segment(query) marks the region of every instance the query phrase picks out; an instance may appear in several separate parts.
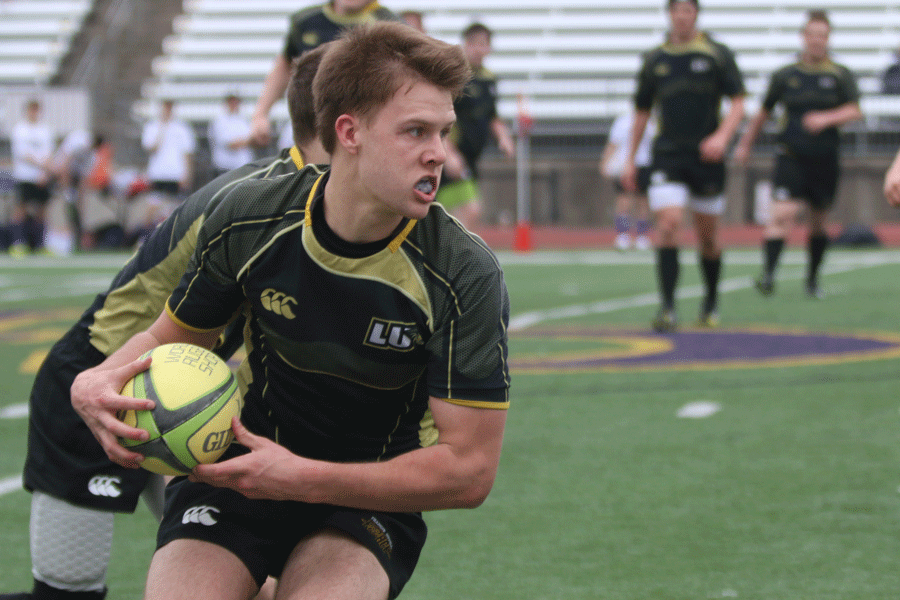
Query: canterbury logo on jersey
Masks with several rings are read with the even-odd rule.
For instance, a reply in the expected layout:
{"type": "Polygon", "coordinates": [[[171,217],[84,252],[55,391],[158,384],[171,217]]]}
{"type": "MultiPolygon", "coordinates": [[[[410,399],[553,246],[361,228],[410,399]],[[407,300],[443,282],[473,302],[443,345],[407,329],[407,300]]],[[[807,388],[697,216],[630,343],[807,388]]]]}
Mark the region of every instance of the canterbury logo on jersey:
{"type": "Polygon", "coordinates": [[[214,515],[221,511],[214,507],[206,505],[201,505],[187,509],[182,518],[182,524],[194,523],[209,526],[215,525],[217,521],[214,515]]]}
{"type": "Polygon", "coordinates": [[[281,292],[269,288],[264,290],[261,296],[261,302],[264,308],[278,315],[283,316],[288,319],[295,319],[296,317],[291,308],[292,305],[297,305],[296,299],[281,292]]]}
{"type": "Polygon", "coordinates": [[[102,475],[91,478],[88,484],[88,490],[92,495],[97,496],[115,498],[119,497],[122,493],[120,488],[118,487],[121,483],[121,478],[113,476],[103,476],[102,475]]]}
{"type": "Polygon", "coordinates": [[[400,323],[377,318],[373,318],[366,336],[365,345],[372,346],[379,348],[406,351],[412,350],[415,345],[423,343],[414,323],[400,323]]]}

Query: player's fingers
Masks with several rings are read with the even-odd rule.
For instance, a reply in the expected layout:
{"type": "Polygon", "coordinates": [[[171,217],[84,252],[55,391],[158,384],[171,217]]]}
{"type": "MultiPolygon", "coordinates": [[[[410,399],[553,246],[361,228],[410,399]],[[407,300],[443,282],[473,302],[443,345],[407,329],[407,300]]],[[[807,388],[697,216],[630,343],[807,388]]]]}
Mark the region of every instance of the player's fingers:
{"type": "Polygon", "coordinates": [[[265,442],[266,438],[253,434],[243,425],[238,416],[234,416],[232,419],[232,430],[234,433],[236,442],[252,450],[260,448],[265,442]]]}

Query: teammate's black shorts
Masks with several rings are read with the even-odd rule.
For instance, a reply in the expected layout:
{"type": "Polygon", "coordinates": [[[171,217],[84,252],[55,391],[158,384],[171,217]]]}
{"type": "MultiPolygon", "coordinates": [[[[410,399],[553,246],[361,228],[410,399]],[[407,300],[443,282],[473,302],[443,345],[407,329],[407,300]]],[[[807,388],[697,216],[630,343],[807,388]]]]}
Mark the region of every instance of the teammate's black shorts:
{"type": "Polygon", "coordinates": [[[17,185],[19,201],[23,204],[31,204],[46,205],[50,198],[50,191],[49,186],[36,184],[32,182],[20,181],[17,185]]]}
{"type": "Polygon", "coordinates": [[[724,191],[725,185],[726,170],[723,162],[714,163],[702,161],[699,155],[699,150],[695,152],[668,153],[654,152],[650,170],[649,181],[650,185],[666,183],[683,183],[687,186],[692,196],[703,197],[718,196],[724,191]]]}
{"type": "Polygon", "coordinates": [[[387,513],[289,501],[252,500],[232,490],[189,481],[180,476],[167,487],[165,510],[157,538],[157,548],[177,539],[203,540],[224,547],[242,560],[258,584],[262,585],[268,575],[279,577],[290,554],[300,541],[311,534],[324,529],[336,529],[349,535],[371,551],[383,566],[390,580],[390,598],[395,598],[412,575],[427,535],[427,528],[420,513],[387,513]]]}
{"type": "Polygon", "coordinates": [[[77,374],[102,362],[106,357],[89,343],[87,330],[76,326],[55,344],[38,371],[31,393],[29,411],[28,449],[24,471],[24,483],[27,490],[40,491],[79,506],[118,512],[133,512],[150,473],[140,469],[128,469],[111,462],[84,422],[71,406],[70,387],[77,374]]]}
{"type": "Polygon", "coordinates": [[[806,202],[811,208],[824,211],[830,209],[835,202],[840,168],[838,152],[819,155],[798,155],[791,153],[779,153],[776,160],[773,178],[773,199],[778,200],[796,199],[806,202]]]}

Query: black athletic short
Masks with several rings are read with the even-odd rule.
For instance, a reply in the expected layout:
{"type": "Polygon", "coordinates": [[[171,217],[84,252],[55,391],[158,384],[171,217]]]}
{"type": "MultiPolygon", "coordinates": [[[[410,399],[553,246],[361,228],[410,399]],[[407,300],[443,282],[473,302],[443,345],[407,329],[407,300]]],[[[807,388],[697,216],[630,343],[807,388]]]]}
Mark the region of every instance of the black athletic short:
{"type": "Polygon", "coordinates": [[[701,197],[719,196],[724,191],[725,185],[726,170],[723,162],[712,163],[700,160],[699,151],[694,152],[671,153],[654,152],[649,177],[649,185],[668,183],[682,183],[687,186],[692,196],[701,197]]]}
{"type": "Polygon", "coordinates": [[[813,209],[824,211],[830,209],[835,202],[840,169],[838,152],[819,155],[798,155],[791,153],[780,153],[776,158],[773,180],[773,197],[776,201],[792,199],[804,201],[813,209]]]}
{"type": "Polygon", "coordinates": [[[23,204],[31,204],[46,205],[50,198],[50,190],[48,186],[25,181],[19,181],[17,185],[19,201],[23,204]]]}
{"type": "Polygon", "coordinates": [[[412,574],[427,536],[427,528],[420,513],[391,513],[368,511],[325,505],[286,501],[252,500],[232,490],[189,481],[180,476],[166,488],[165,512],[157,535],[157,549],[176,539],[194,539],[207,541],[225,548],[241,559],[260,586],[269,575],[276,577],[280,575],[291,552],[304,537],[324,529],[336,529],[349,535],[371,551],[383,566],[390,580],[390,598],[396,598],[412,574]]]}
{"type": "Polygon", "coordinates": [[[89,343],[88,333],[84,328],[74,327],[54,345],[37,373],[30,398],[29,415],[28,448],[24,471],[24,485],[30,491],[40,491],[79,506],[118,512],[133,512],[150,474],[142,469],[128,469],[111,462],[84,422],[71,406],[70,387],[77,374],[102,362],[106,357],[89,343]]]}

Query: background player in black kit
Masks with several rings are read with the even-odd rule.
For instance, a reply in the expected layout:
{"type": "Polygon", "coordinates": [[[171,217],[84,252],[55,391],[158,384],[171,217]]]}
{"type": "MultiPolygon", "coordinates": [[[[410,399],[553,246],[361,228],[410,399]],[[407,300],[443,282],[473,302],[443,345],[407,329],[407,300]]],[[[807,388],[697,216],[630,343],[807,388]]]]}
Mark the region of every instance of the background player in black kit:
{"type": "Polygon", "coordinates": [[[623,186],[631,192],[637,189],[634,156],[654,106],[659,114],[659,132],[654,142],[648,193],[650,207],[654,214],[658,231],[657,270],[662,305],[652,325],[659,332],[673,331],[676,327],[675,294],[680,270],[678,252],[684,209],[691,209],[700,246],[700,264],[707,291],[700,308],[699,323],[704,326],[718,325],[718,285],[721,273],[722,250],[718,240],[718,221],[724,210],[725,154],[743,116],[743,81],[732,52],[724,45],[711,39],[709,35],[695,29],[699,6],[695,0],[670,0],[667,5],[672,26],[665,43],[646,54],[639,74],[635,100],[636,112],[629,152],[623,172],[623,186]],[[720,122],[720,105],[723,97],[730,98],[730,109],[720,122]]]}
{"type": "MultiPolygon", "coordinates": [[[[317,137],[311,87],[324,48],[311,51],[296,61],[288,95],[296,145],[275,157],[268,157],[222,175],[190,196],[175,212],[154,231],[104,293],[98,295],[77,323],[54,345],[38,371],[29,401],[29,434],[23,484],[32,494],[30,529],[34,583],[31,593],[0,594],[0,600],[100,600],[106,595],[105,576],[110,557],[115,513],[133,513],[141,495],[158,518],[162,512],[162,477],[143,470],[126,469],[110,461],[81,418],[73,411],[68,392],[77,373],[99,364],[133,334],[146,328],[155,318],[188,265],[204,210],[241,181],[287,174],[303,168],[307,162],[326,163],[329,159],[317,137]]],[[[215,351],[228,358],[243,342],[241,327],[233,326],[215,351]]]]}
{"type": "Polygon", "coordinates": [[[808,265],[806,279],[806,293],[813,298],[821,297],[818,274],[829,241],[826,229],[828,214],[835,201],[839,175],[839,126],[862,118],[859,103],[859,93],[852,71],[830,59],[828,45],[831,28],[827,13],[817,10],[809,12],[807,21],[802,30],[803,50],[797,61],[776,71],[772,76],[760,110],[750,122],[735,151],[735,159],[742,163],[747,161],[754,142],[776,104],[781,103],[786,111],[781,128],[773,178],[773,195],[763,239],[764,270],[756,282],[757,289],[766,297],[774,292],[774,278],[787,235],[800,217],[804,202],[809,208],[808,265]]]}
{"type": "Polygon", "coordinates": [[[256,145],[266,145],[271,137],[271,125],[269,121],[269,114],[276,101],[283,97],[288,83],[292,61],[306,51],[333,40],[346,28],[376,20],[399,20],[398,16],[382,6],[375,0],[331,0],[322,4],[312,6],[298,11],[291,15],[283,51],[275,57],[273,65],[264,83],[264,87],[255,107],[251,122],[251,137],[256,145]]]}

